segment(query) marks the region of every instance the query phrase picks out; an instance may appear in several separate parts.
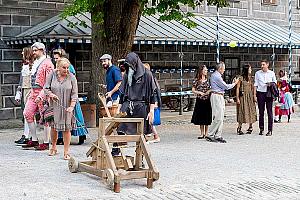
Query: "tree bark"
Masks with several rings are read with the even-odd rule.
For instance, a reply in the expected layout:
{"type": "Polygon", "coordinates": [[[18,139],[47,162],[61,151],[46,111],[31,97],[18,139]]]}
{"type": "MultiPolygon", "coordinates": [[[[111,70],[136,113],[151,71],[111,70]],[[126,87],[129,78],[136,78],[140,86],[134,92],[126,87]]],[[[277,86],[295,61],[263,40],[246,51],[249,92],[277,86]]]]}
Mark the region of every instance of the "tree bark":
{"type": "Polygon", "coordinates": [[[134,38],[143,5],[141,5],[139,0],[106,0],[103,4],[99,3],[91,13],[92,21],[92,67],[90,77],[90,84],[89,103],[96,103],[99,109],[99,101],[97,96],[100,91],[99,84],[105,84],[105,72],[99,60],[101,56],[106,53],[110,54],[113,57],[112,62],[117,65],[117,60],[125,57],[131,50],[134,40],[134,38]],[[104,21],[102,24],[94,21],[96,17],[99,12],[103,13],[103,17],[104,21]]]}

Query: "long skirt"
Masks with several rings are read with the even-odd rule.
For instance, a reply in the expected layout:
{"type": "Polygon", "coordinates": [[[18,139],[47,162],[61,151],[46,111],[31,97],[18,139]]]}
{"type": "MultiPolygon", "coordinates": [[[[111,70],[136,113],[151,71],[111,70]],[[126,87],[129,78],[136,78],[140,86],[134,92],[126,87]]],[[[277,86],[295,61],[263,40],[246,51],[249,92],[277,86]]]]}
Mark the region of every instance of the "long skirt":
{"type": "Polygon", "coordinates": [[[290,92],[286,92],[286,94],[285,92],[281,99],[281,103],[282,105],[281,104],[279,115],[290,115],[293,111],[293,107],[294,103],[292,95],[290,92]]]}
{"type": "Polygon", "coordinates": [[[193,113],[192,117],[191,122],[196,125],[210,125],[212,121],[212,111],[211,106],[210,99],[203,100],[199,98],[196,98],[196,102],[193,113]]]}
{"type": "MultiPolygon", "coordinates": [[[[71,135],[74,136],[82,136],[88,134],[88,131],[85,125],[84,119],[81,108],[80,103],[81,102],[77,101],[74,108],[74,113],[76,120],[76,124],[77,128],[71,131],[71,135]]],[[[62,132],[59,132],[59,138],[62,138],[62,132]]]]}
{"type": "Polygon", "coordinates": [[[236,107],[237,117],[237,121],[239,124],[246,123],[251,123],[251,124],[257,121],[257,117],[256,106],[254,100],[253,94],[250,92],[248,92],[244,91],[244,95],[241,97],[239,97],[240,101],[240,102],[239,106],[237,103],[236,107]]]}

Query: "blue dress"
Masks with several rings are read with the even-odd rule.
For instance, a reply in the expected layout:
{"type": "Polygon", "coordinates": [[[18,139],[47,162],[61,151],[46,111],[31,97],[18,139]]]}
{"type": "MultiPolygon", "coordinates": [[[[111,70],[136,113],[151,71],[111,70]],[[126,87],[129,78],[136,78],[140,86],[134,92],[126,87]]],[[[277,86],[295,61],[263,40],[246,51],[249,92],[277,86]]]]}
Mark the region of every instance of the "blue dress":
{"type": "MultiPolygon", "coordinates": [[[[77,99],[77,101],[74,108],[74,112],[76,119],[76,124],[77,128],[76,130],[72,130],[71,133],[72,136],[83,136],[89,133],[86,127],[84,122],[84,118],[82,112],[80,104],[80,103],[77,99]]],[[[74,69],[73,65],[70,65],[69,70],[69,71],[75,75],[76,75],[75,69],[74,69]]],[[[58,134],[58,138],[62,138],[62,132],[59,132],[58,134]]]]}

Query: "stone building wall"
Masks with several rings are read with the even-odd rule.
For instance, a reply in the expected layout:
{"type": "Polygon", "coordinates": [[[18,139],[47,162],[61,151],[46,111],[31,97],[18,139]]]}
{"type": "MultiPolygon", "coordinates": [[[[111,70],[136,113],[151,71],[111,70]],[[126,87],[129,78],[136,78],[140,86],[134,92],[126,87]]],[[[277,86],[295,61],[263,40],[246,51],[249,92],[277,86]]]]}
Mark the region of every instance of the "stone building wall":
{"type": "MultiPolygon", "coordinates": [[[[229,6],[224,8],[220,8],[219,12],[221,17],[227,17],[242,18],[260,20],[283,27],[288,28],[288,0],[274,0],[277,2],[274,4],[264,4],[262,0],[229,0],[229,6]]],[[[292,17],[293,25],[292,23],[293,28],[296,32],[300,33],[300,26],[299,22],[300,18],[300,9],[299,0],[292,0],[292,17]]],[[[183,9],[202,15],[207,16],[215,16],[217,11],[216,6],[209,6],[203,5],[197,7],[193,10],[192,8],[184,7],[183,9]]]]}
{"type": "Polygon", "coordinates": [[[21,51],[22,47],[18,46],[7,46],[2,40],[9,37],[14,37],[31,27],[49,18],[58,14],[63,8],[66,2],[67,4],[71,0],[38,0],[34,1],[22,0],[0,0],[0,87],[0,119],[4,119],[13,118],[21,114],[20,109],[14,105],[14,101],[11,97],[16,93],[16,85],[19,80],[19,76],[21,69],[21,51]]]}
{"type": "MultiPolygon", "coordinates": [[[[59,13],[70,0],[38,0],[34,1],[26,0],[0,0],[0,104],[0,120],[5,119],[18,117],[22,114],[20,108],[14,105],[14,96],[19,79],[21,67],[21,49],[25,46],[16,45],[8,46],[2,42],[2,39],[15,36],[33,26],[59,13]]],[[[134,45],[132,50],[136,51],[144,62],[149,62],[153,68],[176,68],[180,67],[180,59],[177,53],[182,50],[184,54],[183,63],[184,68],[196,68],[202,64],[212,67],[215,63],[215,55],[216,51],[215,47],[199,46],[159,45],[134,45]]],[[[281,26],[288,27],[288,0],[277,0],[276,5],[263,5],[260,0],[234,0],[228,8],[220,8],[221,17],[234,17],[261,20],[281,26]]],[[[91,65],[91,45],[73,44],[62,44],[70,55],[70,60],[74,64],[77,71],[78,85],[79,91],[81,95],[87,94],[89,87],[89,76],[91,65]]],[[[272,49],[264,48],[237,48],[221,47],[221,60],[228,58],[238,58],[241,65],[249,62],[257,70],[259,66],[259,61],[263,58],[269,58],[273,51],[272,49]]],[[[163,89],[165,85],[178,84],[180,76],[179,73],[160,73],[155,75],[157,76],[163,89]]],[[[275,60],[276,70],[284,68],[288,65],[288,53],[287,49],[275,49],[276,56],[275,60]]],[[[216,16],[216,7],[210,6],[200,6],[194,10],[197,14],[207,16],[216,16]]],[[[299,11],[297,7],[297,0],[293,0],[293,29],[300,32],[300,25],[298,22],[300,18],[299,11]]],[[[184,86],[191,86],[191,82],[196,73],[184,73],[184,86]]],[[[295,51],[293,61],[298,61],[298,53],[295,51]]],[[[293,62],[295,67],[298,62],[293,62]]],[[[53,48],[53,43],[49,48],[53,48]]],[[[184,8],[190,11],[190,8],[184,8]]]]}

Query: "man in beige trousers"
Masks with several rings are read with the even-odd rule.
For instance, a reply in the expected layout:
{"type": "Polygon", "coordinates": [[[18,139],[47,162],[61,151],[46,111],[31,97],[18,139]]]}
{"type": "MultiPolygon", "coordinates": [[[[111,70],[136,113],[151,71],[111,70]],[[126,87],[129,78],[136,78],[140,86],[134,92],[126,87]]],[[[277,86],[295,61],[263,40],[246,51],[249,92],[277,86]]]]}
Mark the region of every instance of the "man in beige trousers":
{"type": "Polygon", "coordinates": [[[225,90],[228,90],[234,88],[236,84],[237,84],[239,80],[235,78],[232,83],[233,84],[226,84],[223,79],[222,76],[224,74],[225,68],[225,64],[224,62],[220,62],[216,67],[216,71],[211,75],[210,81],[212,94],[210,99],[212,108],[212,115],[213,119],[212,123],[209,127],[208,134],[209,135],[206,139],[211,142],[215,142],[226,143],[226,142],[227,141],[222,138],[222,132],[223,124],[225,109],[225,103],[224,96],[225,90]]]}

